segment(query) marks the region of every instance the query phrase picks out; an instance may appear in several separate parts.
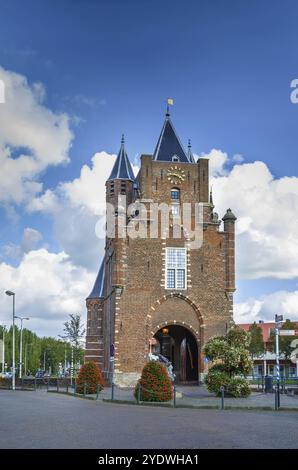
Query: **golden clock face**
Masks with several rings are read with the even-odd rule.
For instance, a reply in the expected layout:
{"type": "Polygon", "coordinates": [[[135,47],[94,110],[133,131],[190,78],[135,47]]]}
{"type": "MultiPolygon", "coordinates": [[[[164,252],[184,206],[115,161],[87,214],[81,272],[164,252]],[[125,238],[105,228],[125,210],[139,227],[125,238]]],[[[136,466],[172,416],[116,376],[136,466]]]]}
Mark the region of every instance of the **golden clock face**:
{"type": "Polygon", "coordinates": [[[175,165],[174,165],[167,169],[167,178],[170,183],[171,181],[171,184],[178,184],[184,181],[185,179],[185,171],[181,168],[175,165]]]}

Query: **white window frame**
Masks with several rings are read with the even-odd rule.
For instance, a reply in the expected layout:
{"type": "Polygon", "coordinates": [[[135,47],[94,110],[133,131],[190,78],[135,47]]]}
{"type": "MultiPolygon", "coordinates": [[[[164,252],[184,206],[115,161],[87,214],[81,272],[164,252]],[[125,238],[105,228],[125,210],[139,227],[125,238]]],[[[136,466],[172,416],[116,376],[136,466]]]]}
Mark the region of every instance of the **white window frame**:
{"type": "Polygon", "coordinates": [[[172,203],[171,206],[171,212],[173,216],[180,216],[180,204],[178,203],[172,203]]]}
{"type": "Polygon", "coordinates": [[[187,290],[187,249],[184,247],[168,247],[166,248],[165,267],[165,289],[168,290],[174,290],[178,291],[183,290],[187,290]],[[185,254],[185,258],[184,267],[182,268],[180,267],[168,268],[168,256],[169,250],[178,250],[182,251],[183,250],[185,254]],[[177,285],[178,271],[180,269],[184,269],[184,287],[176,287],[177,285]],[[175,285],[174,287],[168,287],[168,269],[174,269],[174,273],[175,285]]]}

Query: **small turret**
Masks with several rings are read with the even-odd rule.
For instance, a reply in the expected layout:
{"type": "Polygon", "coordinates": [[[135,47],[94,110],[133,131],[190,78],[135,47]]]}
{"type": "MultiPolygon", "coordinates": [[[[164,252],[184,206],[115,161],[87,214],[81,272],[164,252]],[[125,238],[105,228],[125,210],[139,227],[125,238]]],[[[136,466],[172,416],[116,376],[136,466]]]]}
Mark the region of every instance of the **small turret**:
{"type": "Polygon", "coordinates": [[[121,146],[117,157],[110,175],[106,183],[106,191],[107,189],[106,197],[107,201],[115,204],[116,207],[119,195],[126,195],[127,199],[127,204],[129,204],[133,201],[134,195],[134,188],[135,178],[129,158],[125,149],[124,140],[124,135],[122,135],[121,146]]]}
{"type": "Polygon", "coordinates": [[[228,208],[223,218],[224,224],[224,229],[226,241],[226,290],[229,292],[235,292],[235,222],[237,219],[230,208],[228,208]]]}

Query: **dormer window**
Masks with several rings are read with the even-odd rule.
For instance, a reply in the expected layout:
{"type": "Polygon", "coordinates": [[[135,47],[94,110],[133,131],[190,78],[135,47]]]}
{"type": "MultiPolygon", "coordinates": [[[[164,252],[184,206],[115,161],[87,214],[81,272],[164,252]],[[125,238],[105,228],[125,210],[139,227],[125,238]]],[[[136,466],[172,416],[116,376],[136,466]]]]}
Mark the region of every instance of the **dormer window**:
{"type": "Polygon", "coordinates": [[[178,156],[176,155],[175,154],[172,158],[172,162],[179,162],[180,160],[178,156]]]}

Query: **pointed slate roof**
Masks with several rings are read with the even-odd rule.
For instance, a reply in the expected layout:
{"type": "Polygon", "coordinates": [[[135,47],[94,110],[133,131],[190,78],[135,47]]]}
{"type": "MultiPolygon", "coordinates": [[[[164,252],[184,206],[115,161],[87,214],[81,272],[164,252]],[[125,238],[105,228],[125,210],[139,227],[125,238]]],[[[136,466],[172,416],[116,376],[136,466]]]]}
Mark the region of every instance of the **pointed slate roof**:
{"type": "Polygon", "coordinates": [[[87,298],[89,299],[96,298],[104,298],[104,289],[105,269],[105,260],[103,257],[100,267],[94,286],[90,294],[87,298]]]}
{"type": "Polygon", "coordinates": [[[131,164],[126,152],[124,144],[124,136],[122,136],[121,145],[119,152],[108,181],[111,180],[117,179],[130,180],[134,181],[135,179],[131,164]]]}
{"type": "Polygon", "coordinates": [[[153,160],[164,161],[168,161],[172,162],[174,155],[178,157],[180,162],[188,163],[192,163],[189,159],[183,148],[181,143],[177,135],[170,118],[169,112],[167,112],[166,117],[159,139],[153,155],[153,160]]]}

